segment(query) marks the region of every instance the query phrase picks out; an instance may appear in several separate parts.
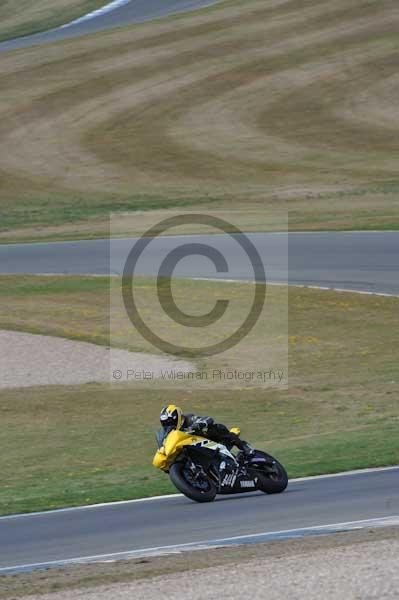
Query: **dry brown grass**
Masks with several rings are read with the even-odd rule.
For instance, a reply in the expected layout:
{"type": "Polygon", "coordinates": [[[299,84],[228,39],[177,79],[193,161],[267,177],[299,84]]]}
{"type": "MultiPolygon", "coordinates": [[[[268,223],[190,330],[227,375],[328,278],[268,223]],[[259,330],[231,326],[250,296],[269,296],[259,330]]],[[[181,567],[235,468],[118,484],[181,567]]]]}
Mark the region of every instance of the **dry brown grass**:
{"type": "MultiPolygon", "coordinates": [[[[244,0],[230,1],[198,13],[105,33],[44,48],[34,48],[1,56],[3,98],[0,107],[0,135],[7,150],[0,162],[1,239],[105,235],[108,212],[113,210],[162,209],[178,205],[213,205],[226,209],[245,205],[260,216],[266,204],[286,207],[292,229],[397,228],[399,147],[397,93],[399,11],[395,0],[327,0],[244,0]]],[[[256,217],[248,229],[263,228],[256,217]]]]}
{"type": "Polygon", "coordinates": [[[34,0],[5,0],[0,3],[0,40],[9,39],[49,29],[69,22],[74,19],[103,5],[107,4],[107,0],[34,0]]]}

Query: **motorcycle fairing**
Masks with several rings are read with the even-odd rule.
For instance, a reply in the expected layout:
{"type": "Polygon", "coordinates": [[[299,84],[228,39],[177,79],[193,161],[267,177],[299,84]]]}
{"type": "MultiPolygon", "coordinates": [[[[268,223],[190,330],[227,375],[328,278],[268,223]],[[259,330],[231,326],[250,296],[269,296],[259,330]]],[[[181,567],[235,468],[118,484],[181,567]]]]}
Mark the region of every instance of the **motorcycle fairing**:
{"type": "Polygon", "coordinates": [[[166,436],[163,441],[163,444],[156,453],[153,460],[153,465],[162,470],[167,471],[178,455],[186,445],[187,446],[198,444],[205,440],[204,438],[178,430],[171,430],[166,436]]]}
{"type": "Polygon", "coordinates": [[[178,430],[171,430],[162,440],[160,435],[157,436],[158,444],[163,443],[156,453],[153,460],[153,466],[165,471],[167,471],[178,455],[185,447],[190,447],[199,451],[203,451],[211,452],[213,458],[216,452],[235,462],[236,462],[234,455],[223,445],[198,435],[178,430]]]}

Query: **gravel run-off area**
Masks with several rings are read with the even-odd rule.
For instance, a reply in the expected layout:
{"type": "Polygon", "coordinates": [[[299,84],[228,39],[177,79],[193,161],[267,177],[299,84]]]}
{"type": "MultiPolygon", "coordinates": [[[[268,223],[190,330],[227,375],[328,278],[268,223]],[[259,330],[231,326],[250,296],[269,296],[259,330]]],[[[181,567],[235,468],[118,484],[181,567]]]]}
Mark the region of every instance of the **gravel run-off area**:
{"type": "Polygon", "coordinates": [[[0,389],[48,385],[70,385],[94,382],[125,382],[133,377],[133,373],[150,373],[153,378],[160,378],[163,371],[173,369],[186,372],[194,370],[193,364],[168,357],[133,352],[77,341],[54,337],[18,332],[0,330],[0,389]]]}
{"type": "MultiPolygon", "coordinates": [[[[307,550],[307,540],[288,541],[280,547],[276,545],[267,552],[267,544],[260,550],[258,558],[240,561],[240,552],[237,548],[237,562],[196,570],[195,555],[191,557],[192,570],[177,572],[140,580],[96,587],[91,589],[71,590],[49,594],[29,596],[32,600],[79,600],[144,600],[159,598],[171,600],[205,600],[226,600],[248,598],[252,600],[272,600],[291,599],[324,600],[397,599],[399,587],[399,537],[342,545],[338,535],[330,545],[330,536],[326,536],[318,543],[317,538],[307,550]]],[[[165,566],[171,557],[163,557],[165,566]]]]}

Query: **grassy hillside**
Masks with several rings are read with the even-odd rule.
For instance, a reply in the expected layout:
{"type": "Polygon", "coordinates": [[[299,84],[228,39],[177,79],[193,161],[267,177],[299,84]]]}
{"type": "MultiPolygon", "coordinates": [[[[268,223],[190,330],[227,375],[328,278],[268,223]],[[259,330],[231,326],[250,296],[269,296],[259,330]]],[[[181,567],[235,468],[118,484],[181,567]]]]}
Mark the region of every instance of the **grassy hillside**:
{"type": "MultiPolygon", "coordinates": [[[[0,240],[104,235],[109,211],[166,209],[171,206],[216,206],[226,210],[242,206],[261,217],[266,204],[287,208],[292,229],[398,228],[399,160],[398,110],[399,14],[395,0],[231,0],[203,11],[54,45],[1,55],[1,77],[0,132],[5,149],[0,160],[0,240]]],[[[251,228],[263,228],[256,217],[251,228]]]]}
{"type": "Polygon", "coordinates": [[[30,34],[49,29],[69,22],[74,19],[94,10],[108,3],[107,0],[34,0],[2,0],[0,3],[0,41],[30,34]]]}

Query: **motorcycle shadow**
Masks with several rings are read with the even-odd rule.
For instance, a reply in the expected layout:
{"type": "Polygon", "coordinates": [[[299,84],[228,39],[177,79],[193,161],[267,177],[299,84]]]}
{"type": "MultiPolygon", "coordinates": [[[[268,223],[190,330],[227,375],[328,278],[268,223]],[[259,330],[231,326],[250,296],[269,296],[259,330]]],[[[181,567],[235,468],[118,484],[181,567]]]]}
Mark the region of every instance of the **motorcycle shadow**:
{"type": "MultiPolygon", "coordinates": [[[[263,497],[267,500],[270,500],[274,497],[276,500],[282,496],[286,496],[288,494],[296,493],[301,490],[287,488],[282,494],[266,494],[260,491],[259,492],[255,492],[231,494],[218,494],[213,502],[207,503],[203,503],[202,506],[208,506],[228,501],[228,502],[235,501],[252,498],[253,499],[263,497]]],[[[198,507],[198,503],[194,502],[184,496],[185,504],[191,504],[198,507]]]]}

